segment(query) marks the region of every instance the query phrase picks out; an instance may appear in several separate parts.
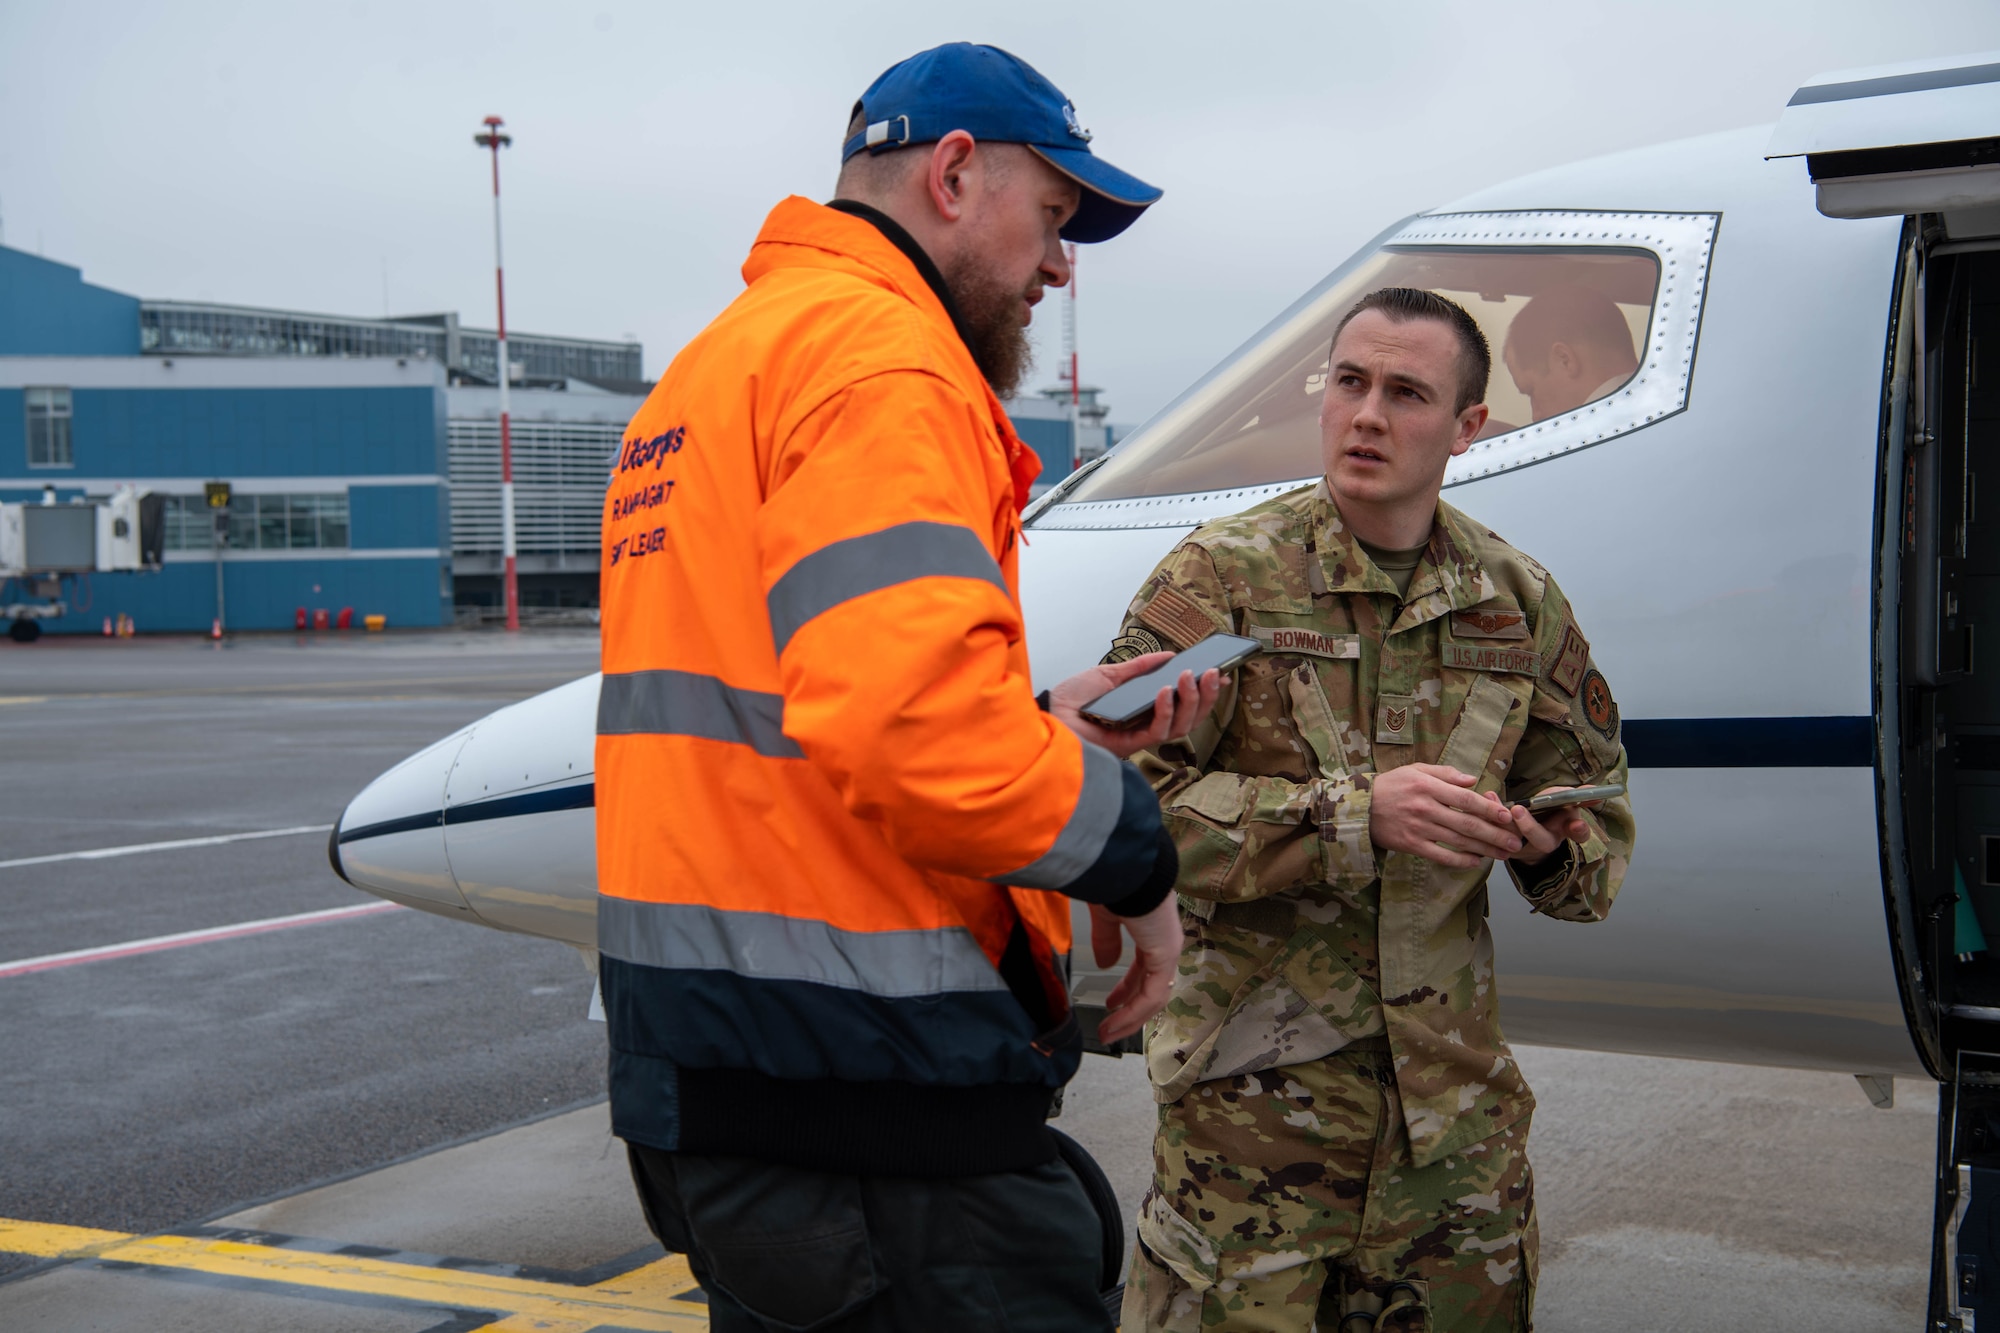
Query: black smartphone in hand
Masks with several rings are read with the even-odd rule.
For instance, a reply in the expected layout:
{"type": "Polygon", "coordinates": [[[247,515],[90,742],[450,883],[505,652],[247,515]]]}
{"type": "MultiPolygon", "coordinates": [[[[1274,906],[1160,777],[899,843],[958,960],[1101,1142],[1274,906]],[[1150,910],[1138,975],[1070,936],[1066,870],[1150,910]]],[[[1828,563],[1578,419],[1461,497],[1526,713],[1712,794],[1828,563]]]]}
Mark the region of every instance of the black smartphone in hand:
{"type": "Polygon", "coordinates": [[[1227,671],[1263,649],[1256,639],[1216,632],[1147,673],[1127,681],[1080,708],[1082,716],[1101,725],[1121,729],[1141,725],[1150,718],[1159,689],[1174,685],[1183,671],[1192,671],[1197,679],[1208,670],[1227,671]]]}

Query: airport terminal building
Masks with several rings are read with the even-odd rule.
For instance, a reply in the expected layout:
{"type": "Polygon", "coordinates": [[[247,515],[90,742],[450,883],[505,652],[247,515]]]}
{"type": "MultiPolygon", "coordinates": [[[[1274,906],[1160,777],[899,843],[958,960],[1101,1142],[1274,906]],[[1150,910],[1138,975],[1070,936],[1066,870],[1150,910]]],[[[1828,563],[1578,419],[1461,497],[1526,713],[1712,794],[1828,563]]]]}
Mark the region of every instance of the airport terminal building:
{"type": "MultiPolygon", "coordinates": [[[[129,614],[140,631],[206,631],[219,615],[231,630],[291,629],[300,611],[384,616],[391,627],[435,626],[497,616],[501,599],[500,446],[495,332],[462,326],[456,313],[374,320],[135,297],[83,282],[80,269],[0,246],[0,501],[102,497],[125,485],[165,496],[163,566],[155,572],[99,574],[76,580],[68,614],[44,624],[50,632],[97,632],[106,618],[129,614]],[[211,481],[231,487],[222,542],[204,493],[211,481]]],[[[605,478],[625,426],[647,393],[640,343],[509,334],[510,404],[521,600],[528,615],[597,605],[598,530],[605,478]]],[[[1038,492],[1110,442],[1093,400],[1080,417],[1067,401],[1033,397],[1008,404],[1024,439],[1045,458],[1038,492]]]]}

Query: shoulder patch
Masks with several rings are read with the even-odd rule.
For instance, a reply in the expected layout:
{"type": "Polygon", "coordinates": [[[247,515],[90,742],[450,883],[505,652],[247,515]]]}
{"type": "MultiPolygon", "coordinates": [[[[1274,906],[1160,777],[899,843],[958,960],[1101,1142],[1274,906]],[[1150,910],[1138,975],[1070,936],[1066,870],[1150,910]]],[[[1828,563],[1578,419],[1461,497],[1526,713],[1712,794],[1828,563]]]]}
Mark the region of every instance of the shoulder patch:
{"type": "Polygon", "coordinates": [[[1566,618],[1558,650],[1549,668],[1548,679],[1568,697],[1574,698],[1588,668],[1590,651],[1589,645],[1576,626],[1573,619],[1566,618]]]}
{"type": "Polygon", "coordinates": [[[1581,690],[1581,703],[1585,719],[1606,741],[1615,741],[1619,728],[1619,711],[1603,675],[1593,667],[1585,675],[1581,690]]]}
{"type": "Polygon", "coordinates": [[[1114,641],[1109,651],[1100,661],[1104,664],[1111,664],[1125,661],[1150,653],[1167,650],[1167,645],[1151,630],[1142,625],[1134,625],[1124,630],[1114,641]]]}
{"type": "Polygon", "coordinates": [[[1156,591],[1138,615],[1139,622],[1165,637],[1172,646],[1184,648],[1192,646],[1216,631],[1217,626],[1208,614],[1191,599],[1171,586],[1163,586],[1156,591]]]}

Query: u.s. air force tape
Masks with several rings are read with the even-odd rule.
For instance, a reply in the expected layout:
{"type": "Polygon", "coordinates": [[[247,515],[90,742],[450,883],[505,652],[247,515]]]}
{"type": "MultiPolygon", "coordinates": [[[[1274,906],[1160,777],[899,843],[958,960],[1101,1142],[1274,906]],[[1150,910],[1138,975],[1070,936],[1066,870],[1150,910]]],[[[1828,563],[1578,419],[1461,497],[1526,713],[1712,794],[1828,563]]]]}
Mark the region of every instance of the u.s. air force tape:
{"type": "Polygon", "coordinates": [[[1483,645],[1471,645],[1445,640],[1442,644],[1442,664],[1447,667],[1479,671],[1540,675],[1542,661],[1540,655],[1531,651],[1483,645]]]}
{"type": "Polygon", "coordinates": [[[1308,629],[1259,626],[1247,627],[1246,634],[1261,643],[1268,652],[1311,655],[1334,659],[1357,659],[1360,655],[1360,642],[1358,634],[1328,634],[1308,629]]]}

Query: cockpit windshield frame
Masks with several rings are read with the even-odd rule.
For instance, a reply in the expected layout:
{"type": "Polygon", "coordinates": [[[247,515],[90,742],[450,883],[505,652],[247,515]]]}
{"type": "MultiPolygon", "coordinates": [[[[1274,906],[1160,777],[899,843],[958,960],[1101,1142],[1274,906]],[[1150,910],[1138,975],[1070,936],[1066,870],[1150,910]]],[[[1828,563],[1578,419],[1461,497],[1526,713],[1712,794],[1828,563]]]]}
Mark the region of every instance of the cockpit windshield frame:
{"type": "MultiPolygon", "coordinates": [[[[1446,473],[1447,488],[1518,469],[1625,436],[1686,409],[1719,214],[1536,210],[1420,215],[1378,236],[1272,324],[1091,467],[1068,478],[1028,513],[1030,524],[1043,530],[1186,526],[1233,512],[1313,481],[1311,475],[1201,491],[1153,494],[1134,491],[1134,466],[1151,453],[1180,457],[1174,446],[1192,431],[1207,432],[1232,403],[1252,399],[1297,360],[1300,338],[1329,329],[1362,292],[1354,278],[1380,256],[1411,252],[1477,255],[1649,255],[1657,266],[1657,281],[1634,372],[1613,391],[1568,411],[1477,441],[1446,473]]],[[[1495,347],[1496,377],[1506,373],[1495,347]]]]}

